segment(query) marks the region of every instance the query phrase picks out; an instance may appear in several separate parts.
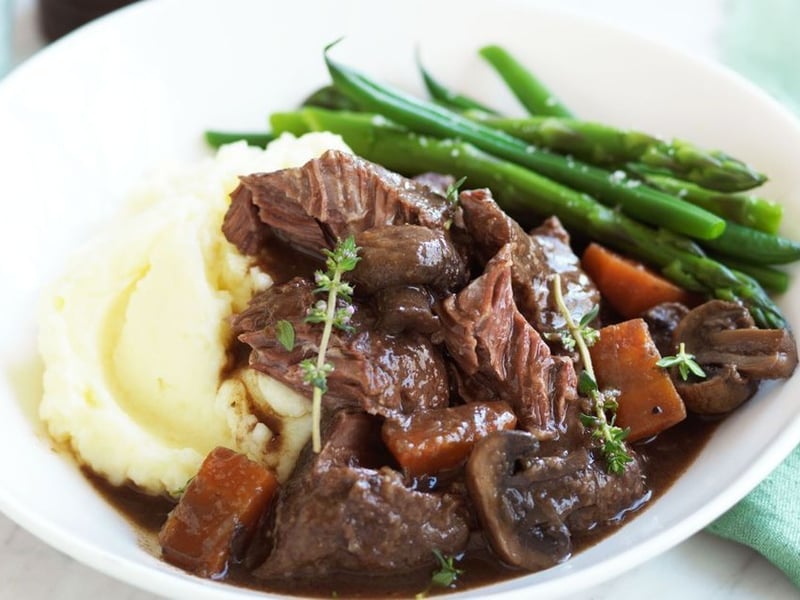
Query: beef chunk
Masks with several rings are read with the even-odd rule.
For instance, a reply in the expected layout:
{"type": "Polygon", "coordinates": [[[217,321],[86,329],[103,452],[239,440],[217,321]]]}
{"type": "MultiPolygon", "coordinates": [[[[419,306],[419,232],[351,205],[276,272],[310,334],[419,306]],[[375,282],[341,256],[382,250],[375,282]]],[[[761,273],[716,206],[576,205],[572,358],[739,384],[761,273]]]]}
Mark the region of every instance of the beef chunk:
{"type": "Polygon", "coordinates": [[[323,436],[325,442],[320,452],[315,458],[318,467],[346,466],[378,469],[387,465],[392,466],[395,462],[382,440],[382,419],[362,412],[352,412],[341,410],[329,417],[323,436]]]}
{"type": "Polygon", "coordinates": [[[556,272],[560,275],[565,303],[576,322],[600,302],[600,295],[593,283],[580,267],[579,260],[569,247],[569,236],[556,217],[551,217],[529,235],[498,206],[487,189],[463,191],[459,196],[466,230],[475,241],[480,259],[485,262],[490,259],[507,243],[511,249],[511,269],[514,294],[519,310],[539,333],[546,334],[563,329],[565,321],[554,301],[551,291],[552,277],[556,272]]]}
{"type": "Polygon", "coordinates": [[[258,255],[269,239],[270,234],[269,230],[265,228],[258,215],[258,208],[252,203],[250,191],[240,185],[234,191],[231,195],[231,204],[224,218],[222,231],[226,238],[238,248],[244,255],[258,255]]]}
{"type": "MultiPolygon", "coordinates": [[[[326,358],[334,367],[327,380],[328,390],[322,400],[329,409],[348,408],[384,416],[407,414],[419,409],[446,406],[449,396],[446,368],[441,354],[427,337],[414,331],[392,336],[375,326],[376,318],[368,306],[354,303],[353,332],[333,331],[326,358]]],[[[322,326],[305,322],[307,308],[317,301],[313,282],[298,278],[284,284],[273,286],[253,298],[248,308],[233,319],[232,328],[238,339],[251,347],[250,365],[303,393],[310,394],[310,388],[303,381],[302,360],[316,357],[322,326]],[[288,351],[278,340],[276,328],[279,320],[287,320],[295,330],[295,345],[288,351]]]]}
{"type": "Polygon", "coordinates": [[[369,229],[358,234],[355,239],[361,259],[349,276],[355,285],[356,293],[370,295],[384,288],[411,285],[424,285],[437,292],[442,293],[459,289],[469,280],[466,264],[443,229],[431,229],[417,225],[397,225],[369,229]]]}
{"type": "Polygon", "coordinates": [[[347,466],[326,466],[312,464],[306,472],[294,477],[282,492],[277,502],[273,529],[271,533],[272,551],[264,563],[253,573],[262,578],[316,576],[343,571],[375,574],[406,571],[434,563],[434,548],[450,556],[464,550],[469,533],[461,504],[455,497],[414,491],[405,486],[399,473],[388,468],[376,470],[347,466]]]}
{"type": "Polygon", "coordinates": [[[437,309],[443,328],[444,342],[457,367],[459,394],[468,401],[504,400],[512,406],[522,427],[542,438],[555,438],[565,423],[567,401],[576,397],[576,376],[570,359],[551,355],[549,348],[516,307],[512,287],[513,247],[507,243],[487,265],[484,273],[460,292],[445,299],[437,309]]]}
{"type": "Polygon", "coordinates": [[[269,173],[258,173],[241,177],[239,186],[232,195],[232,205],[228,211],[235,214],[225,220],[231,223],[224,231],[229,240],[246,254],[253,246],[254,234],[251,227],[234,227],[235,223],[243,219],[252,209],[239,206],[251,204],[256,207],[259,220],[298,250],[316,255],[329,244],[318,223],[323,223],[333,237],[341,238],[378,226],[409,223],[440,229],[451,217],[452,210],[444,198],[425,185],[403,177],[380,166],[350,154],[332,150],[300,167],[269,173]]]}
{"type": "Polygon", "coordinates": [[[427,186],[432,190],[437,193],[444,196],[450,186],[455,184],[455,178],[451,175],[444,174],[433,172],[426,172],[413,177],[413,180],[427,186]]]}

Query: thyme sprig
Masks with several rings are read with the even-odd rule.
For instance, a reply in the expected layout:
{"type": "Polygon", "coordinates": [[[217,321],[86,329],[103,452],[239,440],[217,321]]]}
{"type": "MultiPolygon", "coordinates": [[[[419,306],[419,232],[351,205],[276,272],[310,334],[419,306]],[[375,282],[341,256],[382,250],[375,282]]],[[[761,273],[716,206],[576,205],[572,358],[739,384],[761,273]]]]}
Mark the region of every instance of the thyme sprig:
{"type": "Polygon", "coordinates": [[[462,185],[463,185],[467,178],[465,175],[456,181],[448,185],[445,192],[445,196],[447,203],[451,206],[456,206],[458,205],[460,189],[462,185]]]}
{"type": "Polygon", "coordinates": [[[300,363],[304,381],[313,387],[312,408],[312,447],[315,453],[321,450],[321,403],[322,395],[327,392],[327,378],[334,368],[332,364],[326,361],[326,354],[333,328],[351,332],[350,319],[354,312],[352,301],[353,288],[349,283],[342,281],[342,275],[354,269],[359,261],[358,250],[352,235],[342,240],[338,241],[333,250],[323,249],[326,259],[326,271],[316,271],[315,276],[316,288],[314,293],[327,294],[326,299],[319,301],[309,308],[305,321],[311,323],[323,323],[323,330],[316,360],[306,359],[300,363]]]}
{"type": "Polygon", "coordinates": [[[584,425],[593,429],[592,436],[601,442],[601,451],[606,461],[607,472],[614,474],[622,474],[627,463],[633,460],[626,447],[624,441],[628,434],[628,429],[623,429],[615,425],[617,402],[614,393],[599,390],[588,347],[599,338],[599,333],[588,327],[598,312],[594,309],[581,318],[579,324],[575,323],[564,301],[562,292],[560,276],[556,274],[553,281],[554,298],[567,326],[567,331],[562,334],[561,339],[566,349],[570,339],[573,344],[573,348],[577,348],[583,367],[578,382],[578,391],[589,398],[592,404],[593,414],[581,414],[580,419],[584,425]],[[584,335],[589,332],[589,341],[584,335]]]}
{"type": "Polygon", "coordinates": [[[706,374],[700,365],[696,361],[694,355],[686,352],[685,348],[685,344],[681,341],[678,351],[676,355],[663,357],[655,364],[660,367],[667,368],[677,366],[681,378],[686,381],[691,373],[701,378],[705,378],[706,374]]]}
{"type": "Polygon", "coordinates": [[[434,571],[431,578],[431,582],[425,590],[416,594],[416,600],[421,600],[426,598],[432,587],[435,585],[443,587],[449,587],[454,584],[458,577],[464,573],[464,570],[456,567],[454,563],[457,557],[444,555],[440,550],[434,548],[433,553],[439,565],[438,569],[434,571]]]}

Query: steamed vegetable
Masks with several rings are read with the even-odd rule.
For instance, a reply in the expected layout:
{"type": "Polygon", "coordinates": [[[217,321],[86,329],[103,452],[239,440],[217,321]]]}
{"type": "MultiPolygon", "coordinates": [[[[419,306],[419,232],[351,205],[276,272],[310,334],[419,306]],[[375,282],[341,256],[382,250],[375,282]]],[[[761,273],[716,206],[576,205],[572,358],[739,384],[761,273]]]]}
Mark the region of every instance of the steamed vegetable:
{"type": "Polygon", "coordinates": [[[663,302],[680,302],[684,304],[692,304],[694,299],[692,294],[639,263],[621,256],[596,243],[590,243],[581,257],[581,266],[595,283],[604,299],[624,318],[637,317],[650,308],[663,302]]]}
{"type": "Polygon", "coordinates": [[[786,326],[780,311],[755,280],[693,250],[690,241],[678,236],[665,236],[584,194],[542,176],[529,169],[491,155],[465,142],[416,135],[404,128],[369,114],[341,112],[307,108],[294,113],[277,113],[271,119],[272,128],[279,134],[281,122],[304,123],[308,130],[337,132],[357,154],[399,172],[410,174],[431,171],[450,173],[457,177],[466,176],[470,187],[490,187],[499,204],[512,215],[557,215],[568,229],[588,236],[612,248],[662,269],[662,274],[681,287],[713,297],[738,301],[748,307],[759,325],[768,328],[786,326]]]}
{"type": "Polygon", "coordinates": [[[764,265],[789,263],[800,259],[800,243],[778,236],[766,233],[731,222],[727,222],[725,230],[721,236],[712,240],[704,240],[701,245],[718,254],[728,256],[748,264],[764,265]]]}
{"type": "Polygon", "coordinates": [[[442,470],[457,467],[467,458],[477,440],[494,431],[505,429],[514,429],[517,419],[510,406],[501,401],[483,403],[475,402],[452,407],[428,410],[401,417],[387,419],[382,426],[382,439],[400,466],[411,476],[437,473],[442,470]]]}
{"type": "Polygon", "coordinates": [[[447,107],[457,110],[473,110],[477,111],[481,114],[496,114],[495,110],[474,99],[449,89],[431,75],[423,66],[418,56],[417,61],[418,69],[423,79],[425,86],[432,98],[447,107]]]}
{"type": "Polygon", "coordinates": [[[500,117],[483,113],[469,112],[466,116],[534,145],[564,154],[568,154],[592,164],[623,168],[627,162],[637,162],[652,169],[662,170],[668,174],[690,181],[709,189],[726,192],[747,190],[762,184],[767,178],[748,165],[720,151],[702,149],[691,143],[678,139],[666,140],[638,131],[620,129],[600,123],[548,116],[532,116],[524,118],[500,117]]]}
{"type": "Polygon", "coordinates": [[[686,409],[683,401],[677,392],[667,371],[659,367],[658,363],[661,358],[650,335],[647,324],[641,319],[637,318],[601,328],[597,342],[589,349],[597,376],[597,383],[602,388],[617,390],[616,424],[629,431],[627,439],[631,442],[653,436],[685,419],[686,409]]]}
{"type": "Polygon", "coordinates": [[[326,52],[325,60],[335,86],[359,104],[364,110],[373,111],[413,131],[439,137],[460,139],[496,156],[529,168],[540,174],[590,194],[611,205],[618,206],[629,215],[651,224],[667,227],[676,232],[702,239],[711,239],[719,236],[724,229],[724,221],[715,215],[674,197],[644,185],[631,186],[619,181],[608,171],[578,162],[562,156],[541,151],[510,135],[469,119],[443,107],[417,99],[398,90],[380,85],[368,78],[332,60],[326,52]]]}
{"type": "Polygon", "coordinates": [[[265,147],[271,141],[276,137],[270,133],[262,132],[226,132],[211,130],[205,131],[205,140],[212,147],[217,148],[223,145],[243,140],[253,146],[265,147]]]}
{"type": "Polygon", "coordinates": [[[650,185],[668,193],[673,194],[729,220],[754,229],[773,234],[777,233],[783,216],[783,209],[780,204],[758,196],[749,194],[729,194],[707,189],[695,184],[662,174],[658,174],[634,164],[628,164],[627,168],[650,185]]]}
{"type": "Polygon", "coordinates": [[[254,534],[259,520],[271,501],[278,488],[278,480],[273,472],[243,455],[219,446],[208,454],[196,475],[188,485],[179,503],[171,512],[159,535],[159,540],[165,560],[205,577],[217,577],[225,574],[230,559],[241,559],[233,555],[235,548],[244,548],[254,534]]]}
{"type": "Polygon", "coordinates": [[[479,50],[479,54],[488,62],[503,79],[522,105],[532,114],[549,115],[567,117],[571,116],[570,112],[551,91],[505,49],[496,45],[487,45],[479,50]]]}

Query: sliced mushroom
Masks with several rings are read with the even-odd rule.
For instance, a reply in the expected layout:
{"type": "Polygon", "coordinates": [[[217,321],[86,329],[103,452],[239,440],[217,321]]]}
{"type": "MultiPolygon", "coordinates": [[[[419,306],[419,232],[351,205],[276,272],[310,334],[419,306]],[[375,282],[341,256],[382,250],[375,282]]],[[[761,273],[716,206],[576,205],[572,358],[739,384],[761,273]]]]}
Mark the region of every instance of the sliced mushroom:
{"type": "Polygon", "coordinates": [[[555,499],[540,493],[537,484],[544,478],[577,470],[566,458],[539,458],[539,443],[533,435],[522,431],[506,431],[491,434],[479,441],[474,448],[466,467],[466,482],[490,545],[500,558],[511,565],[534,571],[550,567],[567,559],[571,553],[571,539],[569,530],[561,518],[555,499]]]}
{"type": "Polygon", "coordinates": [[[673,376],[678,391],[691,411],[701,414],[716,415],[730,412],[755,394],[760,379],[774,379],[790,377],[798,362],[796,343],[791,333],[784,329],[758,329],[748,310],[739,304],[714,299],[689,311],[674,330],[673,337],[675,349],[683,342],[686,352],[692,354],[707,374],[705,379],[690,376],[688,380],[673,376]]]}
{"type": "Polygon", "coordinates": [[[466,483],[485,533],[492,548],[501,559],[514,566],[530,570],[538,570],[550,567],[567,559],[572,551],[571,537],[591,530],[640,502],[647,494],[639,460],[634,457],[621,475],[609,475],[588,449],[583,447],[549,456],[542,456],[543,445],[530,433],[518,430],[491,433],[475,445],[466,467],[466,483]]]}

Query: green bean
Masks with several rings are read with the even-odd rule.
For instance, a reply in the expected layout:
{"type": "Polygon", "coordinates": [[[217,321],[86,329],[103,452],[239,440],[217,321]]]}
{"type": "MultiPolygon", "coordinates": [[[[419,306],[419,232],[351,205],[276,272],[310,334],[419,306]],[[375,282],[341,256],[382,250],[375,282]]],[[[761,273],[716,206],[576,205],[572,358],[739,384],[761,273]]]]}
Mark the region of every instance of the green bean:
{"type": "Polygon", "coordinates": [[[444,106],[456,110],[474,110],[478,111],[482,114],[490,114],[497,115],[497,111],[474,99],[449,89],[445,85],[438,81],[425,69],[420,60],[419,56],[417,56],[417,62],[418,68],[427,89],[432,98],[440,103],[444,106]]]}
{"type": "Polygon", "coordinates": [[[568,117],[572,115],[569,109],[540,81],[505,49],[496,45],[490,45],[480,48],[479,53],[495,70],[502,78],[523,106],[532,114],[568,117]]]}
{"type": "Polygon", "coordinates": [[[599,203],[591,197],[553,181],[519,165],[493,156],[468,143],[450,139],[443,140],[415,134],[400,126],[368,114],[327,111],[323,109],[307,108],[295,114],[297,119],[302,119],[309,130],[331,131],[340,135],[356,154],[396,171],[411,175],[432,170],[450,174],[456,177],[466,176],[469,187],[490,187],[499,204],[510,213],[520,218],[533,213],[542,217],[555,215],[572,231],[585,234],[609,246],[662,269],[674,281],[687,282],[711,296],[739,301],[748,307],[761,327],[783,327],[786,323],[779,310],[755,280],[716,261],[686,249],[689,240],[661,233],[633,220],[616,210],[599,203]]]}
{"type": "Polygon", "coordinates": [[[789,277],[786,272],[773,267],[768,266],[747,264],[725,256],[711,256],[713,259],[723,263],[734,271],[738,271],[751,277],[767,290],[774,293],[783,293],[787,291],[789,286],[789,277]]]}
{"type": "Polygon", "coordinates": [[[650,185],[679,197],[731,221],[769,233],[777,233],[783,217],[783,207],[776,202],[752,194],[727,194],[707,189],[683,180],[650,172],[639,165],[629,165],[628,168],[650,185]]]}
{"type": "Polygon", "coordinates": [[[301,106],[313,106],[336,110],[357,110],[357,105],[349,97],[343,94],[334,86],[330,85],[326,85],[316,90],[302,101],[301,106]]]}
{"type": "Polygon", "coordinates": [[[717,253],[737,259],[742,262],[757,265],[786,264],[800,259],[800,244],[791,240],[737,224],[729,221],[722,235],[715,239],[702,241],[701,245],[717,253]]]}
{"type": "Polygon", "coordinates": [[[590,194],[611,205],[620,207],[623,212],[643,221],[671,229],[676,232],[702,239],[709,239],[719,236],[724,229],[724,221],[709,212],[645,185],[633,186],[605,170],[578,162],[565,157],[537,150],[514,137],[471,120],[445,108],[375,83],[366,77],[331,60],[326,51],[325,59],[335,86],[358,103],[361,108],[378,113],[415,131],[439,137],[461,138],[492,154],[530,168],[546,176],[590,194]]]}

